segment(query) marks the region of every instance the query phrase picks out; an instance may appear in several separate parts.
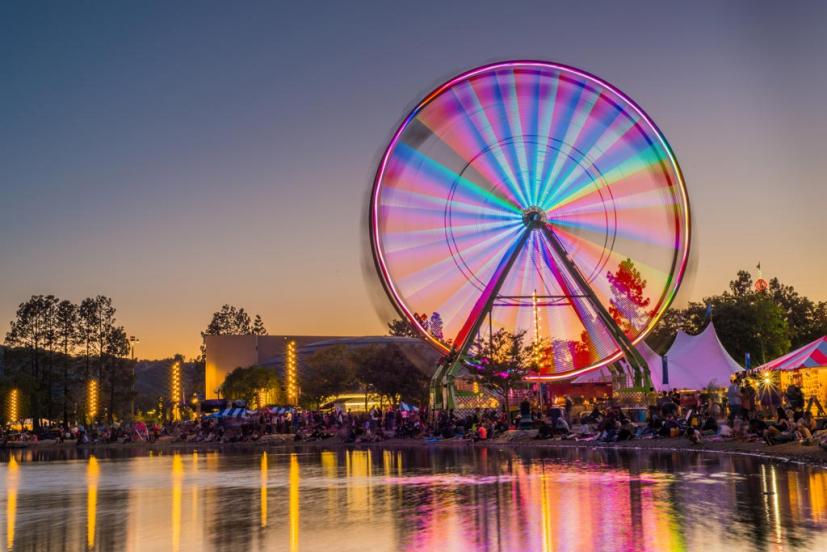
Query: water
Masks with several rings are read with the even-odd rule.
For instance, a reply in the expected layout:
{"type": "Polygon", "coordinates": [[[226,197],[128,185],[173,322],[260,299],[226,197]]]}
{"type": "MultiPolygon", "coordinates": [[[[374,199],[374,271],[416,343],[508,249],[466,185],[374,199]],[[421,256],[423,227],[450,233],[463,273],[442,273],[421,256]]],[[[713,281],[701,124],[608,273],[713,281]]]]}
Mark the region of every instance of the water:
{"type": "Polygon", "coordinates": [[[94,456],[74,450],[60,453],[18,452],[0,464],[3,544],[13,550],[328,550],[333,551],[380,550],[611,550],[827,550],[827,471],[803,466],[774,464],[747,457],[676,453],[649,453],[580,449],[512,451],[478,448],[391,450],[305,450],[292,453],[269,451],[175,453],[133,456],[108,451],[94,456]]]}

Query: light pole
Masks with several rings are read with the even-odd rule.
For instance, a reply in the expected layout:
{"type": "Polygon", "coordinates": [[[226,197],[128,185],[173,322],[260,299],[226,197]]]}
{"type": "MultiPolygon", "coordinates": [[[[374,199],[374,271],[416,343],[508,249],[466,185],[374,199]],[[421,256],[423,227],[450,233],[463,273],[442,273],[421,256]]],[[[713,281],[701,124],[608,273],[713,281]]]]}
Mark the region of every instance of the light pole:
{"type": "Polygon", "coordinates": [[[136,369],[135,346],[140,343],[140,339],[134,336],[129,336],[130,350],[130,355],[132,363],[132,374],[133,378],[132,383],[131,404],[130,413],[134,421],[135,413],[135,405],[136,383],[136,369]]]}

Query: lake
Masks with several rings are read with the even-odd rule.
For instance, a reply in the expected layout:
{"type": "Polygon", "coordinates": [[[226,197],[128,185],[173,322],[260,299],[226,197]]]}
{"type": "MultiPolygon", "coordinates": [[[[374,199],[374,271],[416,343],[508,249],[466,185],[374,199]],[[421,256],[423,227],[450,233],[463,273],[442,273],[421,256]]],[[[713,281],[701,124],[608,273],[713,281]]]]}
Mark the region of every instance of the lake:
{"type": "Polygon", "coordinates": [[[819,468],[767,462],[753,457],[692,453],[643,452],[585,448],[543,449],[413,447],[395,450],[299,449],[295,451],[168,452],[151,454],[111,450],[91,454],[86,451],[17,451],[0,458],[3,542],[8,550],[268,550],[303,551],[462,550],[577,551],[600,550],[827,550],[827,471],[819,468]]]}

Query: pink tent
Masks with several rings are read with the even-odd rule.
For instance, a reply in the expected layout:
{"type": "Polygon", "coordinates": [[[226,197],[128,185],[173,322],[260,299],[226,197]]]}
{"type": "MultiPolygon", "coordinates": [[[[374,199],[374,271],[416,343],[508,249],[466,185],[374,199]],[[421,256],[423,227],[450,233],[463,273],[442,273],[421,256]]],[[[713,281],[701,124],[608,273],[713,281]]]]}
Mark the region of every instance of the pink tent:
{"type": "Polygon", "coordinates": [[[666,355],[668,362],[668,383],[663,382],[663,367],[651,367],[653,384],[657,390],[678,389],[702,389],[709,386],[726,387],[729,383],[731,375],[742,370],[741,366],[734,360],[724,348],[715,331],[714,325],[711,321],[700,334],[690,335],[680,330],[666,355]]]}
{"type": "Polygon", "coordinates": [[[827,366],[827,336],[818,339],[798,349],[765,364],[757,368],[760,370],[793,370],[804,367],[823,367],[827,366]]]}

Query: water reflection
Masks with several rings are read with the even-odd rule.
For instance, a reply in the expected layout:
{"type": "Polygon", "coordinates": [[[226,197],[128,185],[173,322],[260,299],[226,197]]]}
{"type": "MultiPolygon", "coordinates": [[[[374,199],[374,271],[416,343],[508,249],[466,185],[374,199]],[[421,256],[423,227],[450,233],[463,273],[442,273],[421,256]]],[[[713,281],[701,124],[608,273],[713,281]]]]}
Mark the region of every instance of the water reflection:
{"type": "Polygon", "coordinates": [[[1,464],[7,550],[180,550],[184,549],[337,550],[628,550],[763,549],[827,549],[827,472],[818,469],[765,463],[742,457],[666,454],[645,454],[608,450],[526,451],[459,449],[361,450],[227,453],[180,453],[134,457],[76,452],[54,462],[40,453],[20,450],[1,464]]]}
{"type": "Polygon", "coordinates": [[[261,453],[260,467],[261,475],[260,502],[260,526],[265,529],[267,525],[267,496],[268,472],[267,451],[261,453]]]}
{"type": "Polygon", "coordinates": [[[290,536],[290,550],[293,552],[299,549],[299,530],[300,502],[299,493],[300,489],[299,468],[298,458],[296,454],[290,454],[290,461],[289,484],[289,514],[290,536]]]}
{"type": "Polygon", "coordinates": [[[99,475],[99,466],[95,455],[89,457],[86,476],[87,478],[87,549],[92,551],[95,547],[96,528],[97,512],[97,495],[99,475]]]}
{"type": "Polygon", "coordinates": [[[7,549],[11,550],[14,548],[15,534],[15,526],[17,510],[17,492],[19,473],[19,468],[16,459],[12,457],[7,466],[6,487],[7,485],[6,498],[6,543],[7,549]]]}

